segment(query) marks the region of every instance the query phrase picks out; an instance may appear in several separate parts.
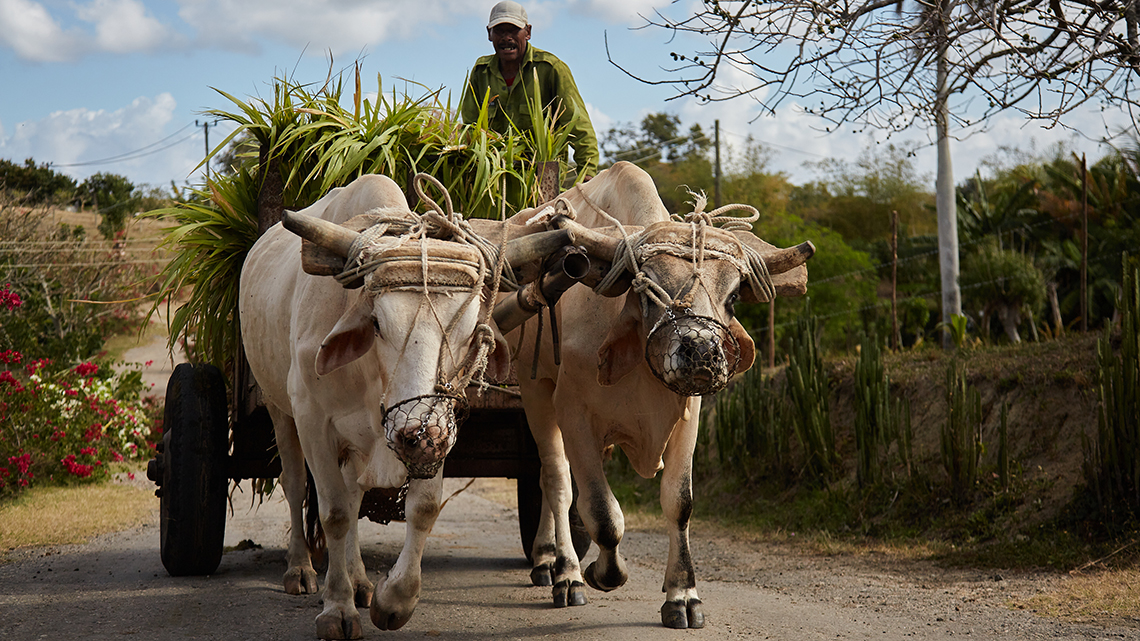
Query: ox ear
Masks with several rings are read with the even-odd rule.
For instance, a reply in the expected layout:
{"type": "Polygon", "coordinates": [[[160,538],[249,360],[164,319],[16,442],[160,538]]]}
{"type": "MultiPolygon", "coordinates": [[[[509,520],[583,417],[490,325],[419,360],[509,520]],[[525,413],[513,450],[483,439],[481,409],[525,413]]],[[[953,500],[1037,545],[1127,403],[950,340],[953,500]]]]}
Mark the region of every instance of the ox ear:
{"type": "Polygon", "coordinates": [[[492,381],[505,381],[510,378],[511,368],[511,358],[509,345],[504,337],[496,325],[493,322],[491,325],[493,330],[495,342],[494,349],[488,356],[488,363],[485,373],[486,379],[492,381]]]}
{"type": "Polygon", "coordinates": [[[364,355],[371,348],[375,335],[371,318],[372,310],[371,297],[364,295],[358,295],[356,303],[347,309],[324,340],[317,354],[315,366],[318,375],[326,375],[354,361],[364,355]]]}
{"type": "Polygon", "coordinates": [[[642,322],[639,295],[633,292],[626,294],[625,304],[617,321],[611,328],[604,342],[598,351],[598,383],[603,386],[612,386],[629,373],[644,357],[644,347],[641,335],[642,322]]]}
{"type": "Polygon", "coordinates": [[[756,355],[755,344],[751,337],[735,317],[729,324],[729,331],[736,340],[740,348],[740,360],[735,374],[740,374],[749,370],[754,363],[756,355]]]}

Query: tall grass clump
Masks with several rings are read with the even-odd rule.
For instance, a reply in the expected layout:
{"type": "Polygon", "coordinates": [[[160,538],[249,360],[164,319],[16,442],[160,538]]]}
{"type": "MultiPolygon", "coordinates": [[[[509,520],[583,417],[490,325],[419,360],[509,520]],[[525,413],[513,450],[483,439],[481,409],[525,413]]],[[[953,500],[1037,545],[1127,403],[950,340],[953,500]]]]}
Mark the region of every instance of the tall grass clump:
{"type": "Polygon", "coordinates": [[[791,415],[796,434],[802,446],[805,459],[804,472],[811,480],[826,485],[839,475],[841,461],[836,449],[835,437],[830,417],[828,379],[818,344],[815,318],[811,315],[809,305],[804,315],[798,320],[794,334],[790,339],[789,361],[786,370],[786,389],[792,405],[791,415]]]}
{"type": "Polygon", "coordinates": [[[191,188],[188,199],[172,207],[147,212],[146,216],[157,217],[171,224],[160,246],[170,250],[173,257],[161,274],[160,294],[151,312],[163,304],[177,309],[167,311],[170,346],[180,345],[190,361],[215,363],[220,367],[234,359],[239,341],[238,326],[238,280],[246,255],[258,237],[257,198],[259,181],[247,166],[239,166],[233,173],[203,187],[191,188]]]}
{"type": "Polygon", "coordinates": [[[210,154],[217,155],[238,136],[254,141],[245,153],[232,173],[218,175],[208,184],[191,190],[184,202],[145,215],[171,222],[164,245],[177,256],[163,273],[159,300],[177,300],[180,293],[189,290],[189,297],[170,317],[170,346],[183,343],[193,359],[211,362],[223,368],[238,352],[239,341],[236,318],[238,277],[246,254],[258,236],[258,203],[270,197],[286,209],[297,210],[309,206],[333,188],[343,186],[365,173],[390,176],[405,192],[413,209],[418,204],[410,182],[419,171],[435,176],[446,187],[457,209],[469,217],[500,217],[536,203],[537,188],[525,138],[516,133],[500,134],[489,129],[486,105],[475,123],[465,123],[438,90],[415,96],[393,90],[386,94],[379,77],[376,98],[364,98],[358,64],[349,95],[343,73],[315,86],[275,78],[271,98],[243,100],[220,91],[236,107],[232,110],[212,109],[207,114],[238,125],[210,154]]]}
{"type": "Polygon", "coordinates": [[[856,476],[859,488],[867,488],[883,482],[883,469],[892,469],[888,457],[892,444],[896,444],[896,455],[903,468],[909,472],[911,463],[911,428],[909,402],[905,399],[892,399],[890,393],[890,380],[883,365],[881,351],[877,341],[872,338],[862,341],[859,357],[855,366],[854,394],[855,416],[854,427],[857,461],[856,476]]]}
{"type": "Polygon", "coordinates": [[[982,452],[981,426],[982,420],[980,392],[968,383],[966,370],[963,364],[956,358],[950,360],[946,372],[946,396],[947,416],[940,430],[940,448],[942,463],[949,477],[953,499],[960,504],[967,502],[976,483],[979,460],[982,452]]]}
{"type": "Polygon", "coordinates": [[[732,473],[736,478],[749,483],[767,477],[787,480],[791,472],[790,453],[789,415],[785,398],[772,378],[764,375],[760,367],[754,367],[737,380],[731,390],[718,394],[712,419],[711,429],[701,434],[711,432],[715,456],[721,470],[732,473]]]}
{"type": "Polygon", "coordinates": [[[1099,401],[1097,432],[1094,442],[1085,437],[1086,460],[1084,466],[1086,481],[1095,494],[1098,508],[1109,524],[1137,518],[1140,513],[1140,343],[1140,267],[1130,263],[1127,253],[1123,260],[1122,286],[1118,306],[1120,321],[1119,347],[1115,349],[1112,325],[1107,326],[1098,344],[1097,396],[1099,401]]]}

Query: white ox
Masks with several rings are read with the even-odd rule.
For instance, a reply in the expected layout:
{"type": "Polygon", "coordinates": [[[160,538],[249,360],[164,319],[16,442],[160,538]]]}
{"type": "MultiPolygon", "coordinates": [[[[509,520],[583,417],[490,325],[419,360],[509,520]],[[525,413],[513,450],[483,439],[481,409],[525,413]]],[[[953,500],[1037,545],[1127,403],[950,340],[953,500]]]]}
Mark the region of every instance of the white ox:
{"type": "MultiPolygon", "coordinates": [[[[503,341],[497,330],[482,323],[487,306],[478,253],[468,245],[439,239],[405,242],[385,236],[373,257],[403,259],[381,263],[360,289],[345,289],[329,276],[312,276],[301,270],[301,238],[278,224],[267,231],[250,250],[241,274],[240,322],[246,355],[274,424],[283,469],[282,482],[292,515],[285,585],[289,593],[316,592],[316,576],[304,541],[302,507],[306,487],[305,460],[314,478],[329,560],[322,611],[315,620],[320,638],[360,638],[363,630],[356,606],[370,605],[371,620],[381,629],[398,629],[411,617],[420,595],[422,553],[440,507],[442,460],[454,443],[455,395],[446,388],[471,367],[480,335],[485,347],[498,345],[489,355],[487,377],[504,377],[509,366],[503,341]],[[374,592],[360,555],[356,531],[362,493],[371,488],[399,488],[406,482],[407,535],[400,557],[374,592]],[[428,262],[426,273],[420,269],[421,259],[428,262]]],[[[412,216],[401,190],[388,177],[364,176],[345,188],[335,190],[301,213],[338,224],[364,212],[398,218],[412,216]]],[[[359,235],[352,231],[347,240],[334,233],[341,250],[359,235]]]]}
{"type": "MultiPolygon", "coordinates": [[[[608,299],[585,287],[570,288],[557,308],[561,330],[561,362],[557,365],[549,342],[540,347],[536,378],[528,377],[534,353],[537,318],[523,333],[519,353],[520,389],[528,420],[540,450],[545,506],[533,552],[535,585],[553,585],[554,606],[581,605],[588,602],[582,581],[601,591],[622,586],[628,577],[618,546],[624,531],[623,515],[605,477],[603,463],[613,445],[620,446],[638,474],[648,478],[662,472],[660,500],[671,540],[663,587],[667,597],[661,611],[663,625],[674,628],[700,628],[704,621],[689,548],[688,527],[692,506],[691,472],[701,398],[697,394],[717,391],[710,377],[725,383],[730,375],[748,370],[754,359],[754,343],[733,315],[734,301],[768,301],[774,294],[799,295],[806,290],[806,260],[815,251],[810,243],[781,251],[745,231],[729,232],[670,220],[650,176],[635,166],[620,162],[583,185],[562,194],[576,212],[577,222],[585,227],[617,229],[599,211],[605,211],[633,233],[646,228],[637,269],[641,274],[627,294],[608,299]],[[576,505],[591,537],[600,549],[599,558],[582,573],[572,545],[568,515],[572,500],[571,471],[579,492],[576,505]],[[693,334],[688,338],[672,336],[650,349],[669,388],[651,371],[646,345],[653,330],[669,322],[669,314],[685,319],[679,332],[693,334]],[[773,277],[749,280],[745,245],[762,257],[773,277]],[[697,391],[675,392],[672,386],[695,382],[697,391]],[[693,251],[693,238],[702,249],[693,251]]],[[[518,224],[539,212],[523,211],[511,221],[518,224]]],[[[520,330],[506,336],[513,346],[520,330]]]]}

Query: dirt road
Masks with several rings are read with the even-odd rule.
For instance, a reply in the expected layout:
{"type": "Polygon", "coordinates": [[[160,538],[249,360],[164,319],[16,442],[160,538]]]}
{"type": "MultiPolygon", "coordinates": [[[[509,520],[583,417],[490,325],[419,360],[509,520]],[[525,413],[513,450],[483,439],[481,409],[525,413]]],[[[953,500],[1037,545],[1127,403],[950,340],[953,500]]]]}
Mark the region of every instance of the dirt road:
{"type": "MultiPolygon", "coordinates": [[[[1006,605],[1013,598],[1023,599],[1061,579],[1030,575],[1013,576],[941,570],[918,562],[903,567],[872,558],[810,556],[698,531],[693,536],[700,592],[706,604],[706,629],[674,632],[660,627],[658,611],[666,540],[662,534],[630,531],[622,545],[630,564],[630,580],[625,587],[608,594],[590,591],[588,606],[556,610],[551,607],[549,588],[530,587],[518,537],[516,511],[479,494],[483,479],[446,505],[425,552],[423,594],[416,613],[403,630],[383,633],[365,622],[365,638],[492,640],[563,638],[578,641],[654,641],[742,639],[959,639],[1138,639],[1140,630],[1126,625],[1106,628],[1056,622],[1006,605]]],[[[235,512],[227,523],[227,547],[248,539],[260,547],[227,551],[215,576],[172,579],[159,561],[157,512],[149,525],[97,538],[89,544],[13,551],[0,569],[0,639],[19,641],[39,639],[312,639],[319,596],[288,596],[281,591],[287,511],[279,496],[251,511],[248,493],[235,496],[235,512]]],[[[403,524],[384,526],[361,522],[364,556],[370,571],[384,571],[394,560],[403,539],[403,524]]],[[[448,479],[447,494],[462,487],[460,480],[448,479]]]]}

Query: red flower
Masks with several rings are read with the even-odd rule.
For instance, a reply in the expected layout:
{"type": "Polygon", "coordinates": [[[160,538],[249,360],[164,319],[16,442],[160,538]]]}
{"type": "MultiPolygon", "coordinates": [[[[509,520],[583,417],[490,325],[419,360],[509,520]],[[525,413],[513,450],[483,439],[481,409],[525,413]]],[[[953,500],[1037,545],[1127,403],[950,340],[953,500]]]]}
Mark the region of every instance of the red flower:
{"type": "Polygon", "coordinates": [[[31,453],[25,453],[20,456],[13,456],[9,457],[8,462],[17,466],[21,474],[27,475],[31,462],[31,453]]]}
{"type": "Polygon", "coordinates": [[[70,454],[59,462],[72,474],[81,478],[89,477],[96,467],[92,465],[86,465],[78,463],[74,454],[70,454]]]}
{"type": "Polygon", "coordinates": [[[82,377],[89,377],[93,376],[97,373],[99,368],[96,364],[89,362],[84,362],[74,368],[73,371],[78,375],[82,377]]]}
{"type": "Polygon", "coordinates": [[[89,443],[97,440],[103,437],[103,427],[98,423],[94,423],[84,432],[84,440],[89,443]]]}
{"type": "Polygon", "coordinates": [[[126,459],[118,452],[113,450],[111,452],[113,462],[121,462],[126,459]]]}
{"type": "Polygon", "coordinates": [[[22,360],[23,356],[18,350],[11,349],[0,352],[0,362],[5,363],[12,363],[19,364],[22,360]]]}
{"type": "Polygon", "coordinates": [[[83,455],[94,456],[97,452],[96,448],[92,447],[88,447],[80,449],[80,454],[83,455]]]}
{"type": "Polygon", "coordinates": [[[0,288],[0,306],[4,306],[10,311],[21,306],[23,302],[15,292],[10,291],[10,284],[5,284],[1,290],[0,288]]]}
{"type": "Polygon", "coordinates": [[[24,390],[24,388],[20,382],[16,379],[10,371],[6,370],[0,372],[0,382],[6,383],[14,389],[14,391],[19,392],[24,390]]]}

